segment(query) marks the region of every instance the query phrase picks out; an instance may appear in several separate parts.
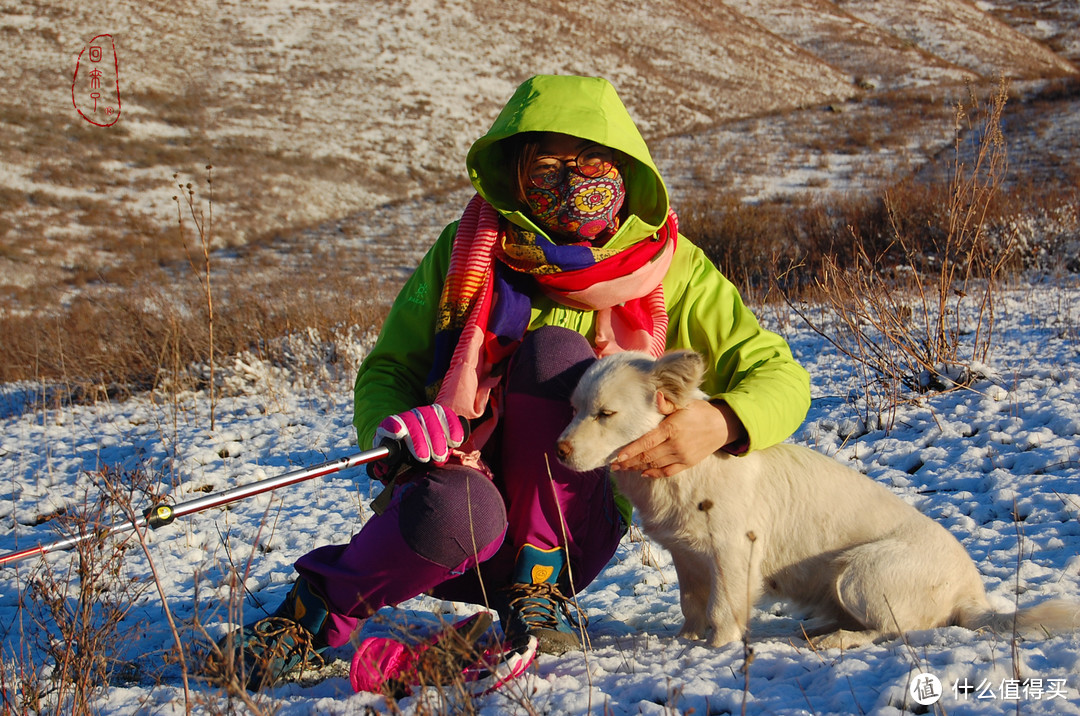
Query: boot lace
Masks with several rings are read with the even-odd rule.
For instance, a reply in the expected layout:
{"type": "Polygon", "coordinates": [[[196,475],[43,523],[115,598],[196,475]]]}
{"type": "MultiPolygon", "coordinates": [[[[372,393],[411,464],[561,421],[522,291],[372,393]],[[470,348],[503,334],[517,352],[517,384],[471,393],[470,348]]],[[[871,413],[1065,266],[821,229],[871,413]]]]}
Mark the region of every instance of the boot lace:
{"type": "Polygon", "coordinates": [[[237,632],[234,636],[237,642],[231,654],[224,651],[213,652],[207,657],[206,674],[212,681],[225,682],[230,680],[230,669],[239,669],[240,663],[229,663],[242,654],[250,654],[254,664],[249,663],[248,681],[261,680],[273,683],[286,674],[296,670],[317,670],[326,666],[325,659],[315,649],[312,633],[291,618],[271,616],[254,623],[249,633],[237,632]],[[273,664],[280,664],[281,673],[274,673],[273,664]]]}
{"type": "Polygon", "coordinates": [[[573,630],[580,630],[587,627],[588,623],[587,617],[579,611],[576,616],[570,612],[572,600],[561,593],[554,583],[542,583],[524,583],[514,584],[509,587],[509,608],[518,614],[530,629],[549,629],[562,631],[559,617],[560,613],[573,630]]]}

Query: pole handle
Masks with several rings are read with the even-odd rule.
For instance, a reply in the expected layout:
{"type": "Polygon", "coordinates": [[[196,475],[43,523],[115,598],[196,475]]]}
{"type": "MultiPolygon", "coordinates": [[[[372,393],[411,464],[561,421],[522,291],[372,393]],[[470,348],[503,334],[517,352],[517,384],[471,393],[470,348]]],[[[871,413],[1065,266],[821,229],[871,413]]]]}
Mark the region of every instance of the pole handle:
{"type": "MultiPolygon", "coordinates": [[[[413,467],[419,465],[403,447],[399,441],[387,438],[380,442],[380,447],[386,448],[389,452],[387,461],[389,480],[385,483],[384,488],[371,503],[371,508],[376,515],[381,515],[389,506],[398,477],[402,474],[401,468],[403,464],[413,467]]],[[[471,436],[471,425],[465,417],[458,416],[464,432],[463,444],[471,436]]]]}

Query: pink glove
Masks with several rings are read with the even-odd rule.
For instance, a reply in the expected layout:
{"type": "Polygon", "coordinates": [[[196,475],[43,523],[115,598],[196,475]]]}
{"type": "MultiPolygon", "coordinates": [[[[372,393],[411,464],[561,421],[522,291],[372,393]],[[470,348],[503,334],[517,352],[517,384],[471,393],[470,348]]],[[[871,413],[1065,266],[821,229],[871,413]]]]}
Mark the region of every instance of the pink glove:
{"type": "Polygon", "coordinates": [[[419,407],[406,412],[390,416],[383,420],[377,428],[374,439],[374,446],[379,447],[387,438],[403,443],[408,449],[414,461],[418,463],[432,462],[437,465],[445,464],[450,456],[451,449],[461,446],[465,439],[465,430],[460,419],[453,410],[438,404],[419,407]]]}

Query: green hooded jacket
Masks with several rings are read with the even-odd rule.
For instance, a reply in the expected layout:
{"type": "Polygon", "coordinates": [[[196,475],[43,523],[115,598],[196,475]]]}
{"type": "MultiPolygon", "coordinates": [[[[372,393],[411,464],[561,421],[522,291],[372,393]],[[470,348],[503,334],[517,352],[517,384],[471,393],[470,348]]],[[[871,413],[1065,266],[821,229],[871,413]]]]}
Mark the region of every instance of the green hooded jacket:
{"type": "MultiPolygon", "coordinates": [[[[667,349],[692,348],[705,356],[708,368],[702,389],[714,398],[726,401],[743,423],[749,437],[749,449],[759,449],[785,440],[803,420],[810,405],[809,377],[779,335],[762,329],[733,286],[698,247],[680,235],[674,258],[662,285],[669,318],[667,349]]],[[[513,171],[501,140],[526,131],[555,132],[572,135],[617,149],[632,160],[624,170],[629,214],[605,247],[621,249],[654,234],[666,220],[669,205],[668,192],[640,134],[613,87],[605,79],[568,76],[536,76],[521,85],[484,136],[474,142],[465,162],[475,190],[511,222],[540,233],[513,196],[513,171]]],[[[370,446],[377,426],[385,417],[428,403],[424,385],[433,359],[436,316],[457,222],[446,227],[399,293],[373,349],[361,365],[355,385],[354,423],[361,446],[370,446]]],[[[564,306],[538,293],[532,303],[530,330],[546,325],[562,325],[593,338],[594,313],[564,306]]]]}

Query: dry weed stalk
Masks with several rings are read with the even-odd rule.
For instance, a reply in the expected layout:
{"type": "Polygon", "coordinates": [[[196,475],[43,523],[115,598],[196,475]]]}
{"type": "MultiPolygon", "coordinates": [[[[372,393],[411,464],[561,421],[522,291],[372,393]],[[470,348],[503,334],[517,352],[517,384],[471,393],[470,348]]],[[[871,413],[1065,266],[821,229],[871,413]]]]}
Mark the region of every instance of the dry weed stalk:
{"type": "MultiPolygon", "coordinates": [[[[1017,682],[1022,682],[1022,660],[1020,652],[1020,639],[1018,624],[1020,609],[1019,599],[1022,591],[1021,574],[1023,563],[1025,540],[1025,535],[1022,523],[1024,518],[1020,516],[1016,500],[1014,496],[1012,514],[1017,540],[1017,550],[1016,565],[1014,575],[1014,607],[1010,645],[1012,676],[1017,682]]],[[[1016,707],[1016,714],[1020,713],[1019,701],[1016,707]]]]}
{"type": "Polygon", "coordinates": [[[199,237],[203,260],[202,267],[197,267],[188,246],[184,229],[184,214],[179,196],[172,197],[177,206],[179,236],[190,264],[204,290],[207,311],[208,353],[209,368],[210,428],[213,432],[215,425],[215,374],[214,351],[214,308],[211,281],[210,247],[213,227],[213,198],[212,165],[206,165],[206,179],[209,195],[207,212],[204,216],[201,210],[196,211],[195,192],[192,182],[178,186],[199,237]]]}
{"type": "MultiPolygon", "coordinates": [[[[206,619],[219,619],[220,602],[209,614],[200,609],[200,593],[201,579],[198,571],[194,576],[194,607],[190,630],[194,643],[188,645],[184,671],[212,688],[199,694],[197,700],[211,713],[232,713],[238,710],[257,716],[268,716],[276,711],[271,698],[247,691],[248,673],[244,663],[236,660],[234,638],[240,638],[230,634],[222,643],[212,637],[207,628],[206,619]]],[[[268,521],[270,503],[261,518],[246,559],[239,565],[234,559],[228,533],[219,536],[229,562],[220,583],[227,585],[228,593],[225,599],[225,621],[230,624],[246,624],[243,604],[248,592],[246,585],[259,550],[263,531],[268,521]]],[[[265,617],[270,615],[265,606],[256,602],[265,617]]]]}
{"type": "MultiPolygon", "coordinates": [[[[972,91],[967,106],[958,103],[955,116],[953,173],[948,188],[944,239],[936,247],[939,253],[937,273],[915,284],[922,306],[921,316],[926,344],[924,358],[932,367],[941,362],[953,363],[960,359],[960,336],[965,332],[960,304],[974,289],[980,293],[969,361],[985,361],[992,338],[995,292],[1003,269],[1011,259],[1012,245],[992,246],[986,232],[988,215],[1007,173],[1007,148],[1001,128],[1002,115],[1008,98],[1008,87],[1003,77],[987,102],[982,104],[972,91]],[[972,138],[972,156],[966,160],[964,137],[972,138]]],[[[896,238],[907,255],[911,254],[906,236],[893,220],[896,238]]],[[[890,220],[896,217],[890,205],[890,220]]]]}
{"type": "Polygon", "coordinates": [[[932,242],[928,245],[909,234],[909,223],[894,195],[885,196],[892,238],[882,251],[871,248],[874,242],[850,228],[854,261],[846,267],[836,255],[824,255],[815,284],[831,314],[831,324],[814,318],[791,297],[787,302],[807,324],[853,362],[861,373],[866,411],[863,417],[868,424],[874,419],[887,431],[892,425],[895,408],[906,391],[918,393],[969,385],[987,358],[992,342],[996,291],[1011,257],[1011,245],[993,246],[986,233],[987,216],[1005,176],[1007,166],[1005,141],[1001,131],[1001,119],[1007,97],[1007,85],[1002,79],[986,104],[980,102],[972,91],[968,103],[956,105],[954,156],[950,180],[941,192],[940,205],[933,214],[935,225],[927,227],[932,242]],[[902,259],[900,266],[890,265],[886,255],[899,249],[902,259]]]}
{"type": "Polygon", "coordinates": [[[750,674],[751,666],[755,658],[755,654],[750,637],[750,622],[753,606],[752,597],[754,548],[756,544],[756,534],[752,531],[748,531],[745,535],[751,546],[747,567],[747,583],[745,626],[742,639],[744,662],[740,669],[744,679],[740,714],[745,716],[750,694],[750,674]]]}

